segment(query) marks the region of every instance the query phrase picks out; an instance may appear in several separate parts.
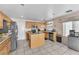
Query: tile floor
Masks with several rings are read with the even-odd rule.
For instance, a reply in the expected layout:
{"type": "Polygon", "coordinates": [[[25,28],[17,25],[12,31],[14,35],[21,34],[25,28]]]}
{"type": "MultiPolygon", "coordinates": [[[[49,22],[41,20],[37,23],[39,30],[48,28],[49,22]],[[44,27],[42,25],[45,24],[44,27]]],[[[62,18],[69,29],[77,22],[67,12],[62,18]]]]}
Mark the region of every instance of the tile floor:
{"type": "Polygon", "coordinates": [[[40,47],[36,48],[33,49],[29,48],[28,44],[29,43],[24,40],[18,40],[18,46],[17,50],[12,52],[12,53],[9,54],[12,55],[79,55],[79,52],[77,51],[73,51],[75,50],[70,49],[66,46],[62,44],[57,42],[58,43],[55,43],[51,41],[47,40],[45,41],[45,45],[40,47]]]}

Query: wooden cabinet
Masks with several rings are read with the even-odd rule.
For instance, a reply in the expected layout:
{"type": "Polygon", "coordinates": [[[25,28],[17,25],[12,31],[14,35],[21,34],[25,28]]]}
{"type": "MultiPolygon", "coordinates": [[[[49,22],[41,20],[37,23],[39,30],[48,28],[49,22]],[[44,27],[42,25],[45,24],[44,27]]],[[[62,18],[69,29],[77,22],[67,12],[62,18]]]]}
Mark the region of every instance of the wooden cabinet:
{"type": "Polygon", "coordinates": [[[10,50],[11,45],[10,47],[11,43],[10,38],[7,39],[0,44],[0,55],[5,55],[9,54],[10,50]]]}
{"type": "Polygon", "coordinates": [[[10,40],[8,41],[6,47],[7,45],[7,49],[8,55],[11,49],[11,41],[10,40]]]}
{"type": "Polygon", "coordinates": [[[0,29],[3,29],[3,20],[0,20],[0,29]]]}
{"type": "Polygon", "coordinates": [[[3,18],[2,14],[0,14],[0,29],[4,28],[3,27],[3,20],[4,16],[3,18]]]}
{"type": "Polygon", "coordinates": [[[5,48],[4,46],[0,51],[0,55],[6,55],[8,53],[7,50],[8,52],[7,47],[5,44],[5,48]]]}
{"type": "Polygon", "coordinates": [[[44,33],[36,34],[29,33],[29,47],[32,48],[36,48],[41,46],[44,45],[45,41],[45,34],[44,33]]]}
{"type": "Polygon", "coordinates": [[[45,39],[48,39],[49,35],[48,36],[49,33],[48,32],[44,32],[45,34],[45,39]]]}
{"type": "Polygon", "coordinates": [[[57,32],[53,32],[53,41],[56,42],[57,36],[57,32]]]}
{"type": "Polygon", "coordinates": [[[9,17],[2,12],[0,10],[0,29],[3,29],[3,20],[5,20],[9,23],[6,25],[9,25],[9,28],[12,21],[13,22],[9,17]]]}
{"type": "Polygon", "coordinates": [[[26,40],[28,41],[30,39],[29,36],[30,32],[26,32],[26,40]]]}
{"type": "Polygon", "coordinates": [[[28,28],[32,28],[33,25],[38,26],[40,29],[41,26],[45,26],[45,23],[43,22],[38,22],[26,21],[26,25],[25,23],[27,29],[28,28]]]}
{"type": "MultiPolygon", "coordinates": [[[[11,45],[10,47],[11,44],[10,39],[9,37],[5,37],[4,39],[3,37],[3,41],[0,41],[0,55],[7,54],[9,53],[11,45]]],[[[0,12],[0,29],[3,29],[3,20],[5,20],[7,24],[8,28],[10,28],[10,24],[11,25],[13,21],[6,15],[1,11],[0,12]]],[[[2,39],[1,37],[0,39],[2,39]]],[[[6,27],[5,26],[5,28],[6,28],[6,27]]],[[[1,32],[2,32],[2,31],[1,30],[1,32]]]]}

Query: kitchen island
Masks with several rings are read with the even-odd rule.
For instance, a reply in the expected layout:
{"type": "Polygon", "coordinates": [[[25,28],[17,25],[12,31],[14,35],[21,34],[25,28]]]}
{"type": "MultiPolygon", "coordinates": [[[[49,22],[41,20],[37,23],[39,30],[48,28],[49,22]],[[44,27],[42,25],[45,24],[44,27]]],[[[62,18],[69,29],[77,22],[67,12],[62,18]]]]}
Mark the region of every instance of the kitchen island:
{"type": "Polygon", "coordinates": [[[45,34],[43,33],[30,33],[32,32],[28,33],[29,38],[28,43],[29,41],[29,47],[32,48],[36,48],[44,45],[45,41],[45,34]]]}

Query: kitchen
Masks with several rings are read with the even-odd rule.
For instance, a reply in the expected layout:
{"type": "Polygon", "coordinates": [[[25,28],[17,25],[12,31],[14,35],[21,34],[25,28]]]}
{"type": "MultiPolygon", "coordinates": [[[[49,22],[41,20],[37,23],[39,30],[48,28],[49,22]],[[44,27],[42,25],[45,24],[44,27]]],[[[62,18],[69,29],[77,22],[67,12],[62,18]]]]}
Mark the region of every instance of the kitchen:
{"type": "MultiPolygon", "coordinates": [[[[26,22],[26,28],[27,28],[27,31],[26,31],[26,39],[29,42],[29,45],[28,45],[30,48],[37,48],[44,45],[45,44],[45,39],[47,40],[49,36],[49,33],[52,33],[53,35],[49,37],[55,36],[53,38],[55,38],[53,39],[51,38],[50,40],[54,41],[53,40],[56,41],[56,33],[55,30],[53,31],[50,30],[50,32],[46,31],[45,27],[46,28],[46,25],[47,23],[46,22],[40,22],[40,21],[25,21],[26,22]],[[35,29],[32,28],[34,27],[35,24],[36,26],[39,27],[37,28],[35,27],[35,29]],[[30,31],[28,31],[28,29],[30,28],[30,31]],[[38,28],[41,28],[38,30],[38,28]],[[37,32],[36,31],[37,31],[37,32]]],[[[1,46],[3,46],[3,42],[5,44],[6,43],[5,39],[8,40],[6,37],[11,37],[9,38],[10,43],[9,46],[8,46],[9,48],[6,48],[9,49],[9,51],[3,52],[1,54],[8,54],[8,53],[17,49],[18,29],[16,25],[13,25],[13,24],[17,24],[13,20],[10,19],[11,22],[9,22],[10,24],[7,30],[4,30],[4,29],[6,29],[6,28],[3,28],[5,24],[7,25],[5,27],[8,25],[8,22],[5,22],[5,24],[4,24],[4,18],[1,19],[1,20],[3,19],[3,23],[1,25],[4,25],[1,27],[2,30],[4,30],[3,32],[0,30],[1,35],[0,36],[1,36],[1,38],[5,38],[4,40],[0,39],[2,41],[1,46]],[[12,23],[14,23],[12,24],[12,23]],[[14,33],[16,33],[14,34],[14,33]],[[8,35],[6,36],[6,35],[8,35]],[[13,34],[12,33],[13,33],[13,34]]],[[[5,51],[1,48],[2,50],[1,51],[5,51]]],[[[2,15],[3,16],[3,14],[2,15]]],[[[5,46],[6,47],[6,46],[5,46]]],[[[6,49],[5,50],[6,50],[6,49]]]]}
{"type": "MultiPolygon", "coordinates": [[[[72,10],[67,14],[63,15],[63,14],[59,16],[59,14],[56,18],[56,15],[53,19],[52,16],[53,18],[52,12],[53,14],[52,8],[53,7],[49,7],[50,5],[46,4],[45,5],[41,4],[35,5],[28,4],[27,6],[27,4],[21,5],[23,4],[18,4],[14,5],[10,4],[12,5],[0,5],[0,7],[2,11],[0,13],[0,54],[3,55],[9,55],[7,54],[12,55],[10,54],[19,55],[28,55],[32,54],[32,55],[36,54],[36,55],[38,54],[45,55],[49,54],[50,55],[54,54],[59,55],[64,54],[64,51],[66,55],[70,53],[67,53],[71,51],[68,50],[73,50],[73,52],[71,54],[78,54],[79,53],[78,50],[79,50],[77,45],[79,44],[76,45],[77,47],[73,47],[74,45],[75,44],[71,44],[71,41],[69,41],[68,42],[68,38],[69,37],[67,37],[63,35],[65,33],[66,36],[66,33],[67,33],[67,36],[69,36],[70,32],[69,34],[69,31],[74,29],[65,29],[64,25],[63,25],[65,22],[74,21],[75,18],[76,22],[79,18],[78,19],[79,13],[78,11],[76,11],[72,12],[72,10]],[[48,11],[48,15],[46,15],[47,9],[48,11]],[[6,7],[13,7],[9,9],[6,7]],[[15,8],[17,10],[12,10],[15,8]],[[36,11],[40,11],[36,13],[35,13],[36,11]],[[48,7],[50,8],[49,10],[48,7]],[[41,8],[42,10],[39,9],[41,8]],[[75,51],[76,49],[77,51],[75,51]],[[68,52],[67,52],[65,51],[68,51],[68,52]],[[11,13],[8,13],[9,12],[11,13]],[[73,53],[74,52],[76,53],[73,53]],[[66,31],[67,30],[67,32],[66,31]]],[[[65,5],[56,5],[56,7],[59,6],[63,6],[65,5]]],[[[54,8],[54,6],[52,3],[51,6],[53,6],[54,8]]],[[[67,6],[65,4],[66,8],[67,6]]],[[[72,39],[71,38],[69,39],[70,40],[72,39]]],[[[70,4],[69,6],[71,6],[70,4]]],[[[77,6],[76,4],[75,6],[77,6]]],[[[68,12],[67,10],[66,12],[68,12]]]]}

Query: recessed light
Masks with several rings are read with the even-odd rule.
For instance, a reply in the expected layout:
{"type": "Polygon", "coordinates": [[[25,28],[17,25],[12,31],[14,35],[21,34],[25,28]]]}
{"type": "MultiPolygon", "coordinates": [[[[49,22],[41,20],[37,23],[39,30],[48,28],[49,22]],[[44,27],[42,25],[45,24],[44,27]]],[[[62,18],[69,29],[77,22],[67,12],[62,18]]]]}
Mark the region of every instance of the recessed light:
{"type": "Polygon", "coordinates": [[[24,16],[21,16],[22,19],[24,16]]]}

